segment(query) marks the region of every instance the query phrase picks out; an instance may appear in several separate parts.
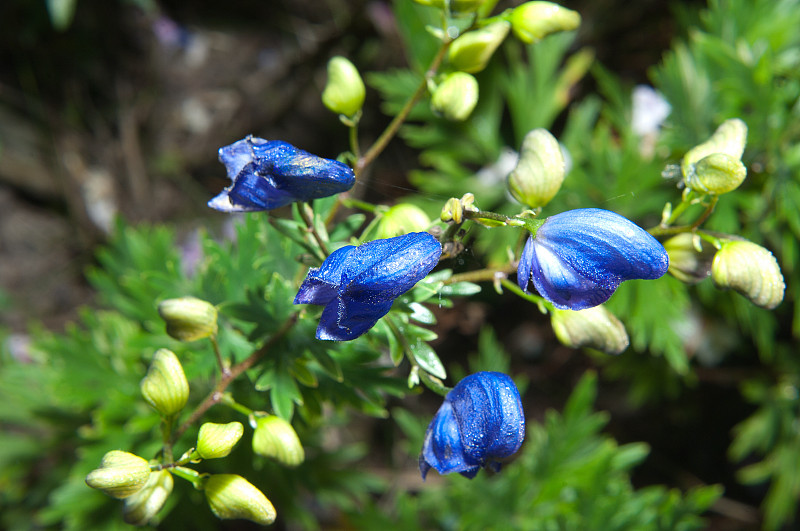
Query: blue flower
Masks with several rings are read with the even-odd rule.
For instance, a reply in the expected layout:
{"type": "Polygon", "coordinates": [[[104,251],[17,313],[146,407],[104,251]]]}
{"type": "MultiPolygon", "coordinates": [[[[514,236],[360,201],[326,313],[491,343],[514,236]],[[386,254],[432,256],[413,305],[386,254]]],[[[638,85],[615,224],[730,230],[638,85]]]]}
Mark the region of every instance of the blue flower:
{"type": "Polygon", "coordinates": [[[596,306],[608,300],[622,281],[634,279],[655,279],[664,275],[668,267],[668,256],[663,246],[647,232],[618,214],[603,209],[577,209],[558,214],[547,219],[533,237],[529,238],[523,250],[518,267],[518,284],[526,293],[531,282],[540,295],[560,309],[580,310],[596,306]]]}
{"type": "Polygon", "coordinates": [[[517,452],[523,442],[525,433],[525,420],[518,388],[509,376],[498,372],[478,372],[463,379],[446,395],[445,400],[428,427],[419,461],[420,471],[424,480],[430,468],[434,468],[441,474],[457,472],[468,478],[473,478],[482,466],[487,466],[498,472],[501,464],[496,460],[508,457],[517,452]]]}
{"type": "Polygon", "coordinates": [[[233,184],[207,203],[209,207],[225,212],[245,212],[271,210],[298,201],[305,201],[329,196],[349,190],[355,182],[353,171],[346,164],[333,160],[318,157],[282,141],[268,141],[257,137],[249,136],[244,139],[219,149],[219,160],[225,165],[227,173],[233,184]]]}
{"type": "Polygon", "coordinates": [[[311,268],[293,303],[325,305],[316,334],[317,339],[344,341],[355,339],[370,329],[382,317],[387,314],[396,298],[410,289],[435,267],[441,255],[441,245],[430,233],[419,232],[391,238],[375,240],[358,246],[345,246],[330,254],[320,268],[311,268]]]}

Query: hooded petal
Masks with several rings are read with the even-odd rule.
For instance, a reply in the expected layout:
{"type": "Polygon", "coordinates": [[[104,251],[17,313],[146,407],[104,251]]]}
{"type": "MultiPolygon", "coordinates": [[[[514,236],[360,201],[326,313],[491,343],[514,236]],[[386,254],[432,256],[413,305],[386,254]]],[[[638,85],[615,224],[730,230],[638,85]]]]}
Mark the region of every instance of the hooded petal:
{"type": "Polygon", "coordinates": [[[457,472],[469,478],[474,477],[480,467],[486,466],[499,471],[498,459],[506,458],[518,451],[524,439],[525,431],[525,421],[519,392],[509,376],[496,372],[479,372],[464,378],[449,393],[427,430],[420,459],[420,470],[424,479],[429,469],[434,468],[441,474],[457,472]]]}
{"type": "Polygon", "coordinates": [[[345,246],[330,254],[320,268],[312,268],[299,289],[293,304],[314,304],[323,305],[327,304],[335,298],[340,287],[342,274],[348,265],[348,260],[357,248],[353,246],[345,246]]]}
{"type": "Polygon", "coordinates": [[[561,213],[547,219],[526,246],[518,268],[518,284],[527,291],[528,283],[532,282],[541,295],[559,308],[577,310],[588,308],[606,301],[622,281],[634,279],[656,279],[665,274],[668,266],[668,256],[662,245],[648,233],[627,219],[610,211],[599,209],[579,209],[561,213]]]}
{"type": "Polygon", "coordinates": [[[208,203],[210,207],[226,212],[240,212],[270,210],[298,201],[305,201],[328,196],[348,190],[353,186],[355,179],[353,172],[347,165],[337,161],[318,157],[281,141],[269,141],[248,135],[245,139],[219,149],[219,159],[226,167],[227,175],[234,183],[208,203]]]}

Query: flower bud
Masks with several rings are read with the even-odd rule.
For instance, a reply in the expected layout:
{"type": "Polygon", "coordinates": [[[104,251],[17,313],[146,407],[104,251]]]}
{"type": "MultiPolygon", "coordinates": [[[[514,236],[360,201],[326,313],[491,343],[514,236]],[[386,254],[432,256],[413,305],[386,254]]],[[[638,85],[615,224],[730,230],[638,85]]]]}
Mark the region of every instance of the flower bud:
{"type": "Polygon", "coordinates": [[[730,288],[742,294],[755,304],[766,309],[772,309],[782,302],[784,294],[785,285],[783,277],[776,259],[770,251],[754,243],[743,240],[730,240],[724,242],[715,255],[712,265],[712,278],[716,286],[720,288],[730,288]]]}
{"type": "Polygon", "coordinates": [[[275,459],[282,464],[293,467],[302,463],[305,457],[304,450],[298,437],[291,424],[280,417],[272,415],[265,417],[258,418],[252,441],[253,450],[256,454],[275,459]]]}
{"type": "Polygon", "coordinates": [[[448,75],[436,88],[431,97],[431,107],[434,112],[452,121],[464,121],[469,117],[477,104],[479,93],[478,82],[472,75],[462,72],[456,72],[448,75]]]}
{"type": "Polygon", "coordinates": [[[341,56],[336,56],[329,60],[327,68],[328,80],[322,95],[323,104],[332,112],[351,117],[361,110],[365,99],[365,86],[357,69],[349,60],[341,56]]]}
{"type": "MultiPolygon", "coordinates": [[[[481,7],[484,4],[486,0],[449,0],[449,6],[452,13],[470,13],[475,11],[481,7]]],[[[417,3],[422,5],[435,7],[443,9],[447,0],[413,0],[417,3]]]]}
{"type": "Polygon", "coordinates": [[[746,169],[740,160],[724,153],[714,153],[699,160],[689,171],[684,180],[685,184],[690,188],[698,192],[717,195],[735,190],[742,183],[746,176],[746,169]]]}
{"type": "Polygon", "coordinates": [[[508,187],[513,197],[520,202],[533,208],[544,206],[554,197],[559,190],[565,177],[566,170],[564,158],[558,141],[545,129],[536,129],[529,132],[524,139],[521,147],[519,160],[516,167],[508,176],[508,187]]]}
{"type": "Polygon", "coordinates": [[[172,491],[173,487],[173,477],[166,469],[152,473],[142,489],[126,499],[123,511],[123,516],[126,523],[137,526],[143,526],[149,523],[161,509],[172,491]]]}
{"type": "Polygon", "coordinates": [[[213,513],[220,519],[246,519],[261,525],[268,525],[274,522],[276,517],[276,512],[272,504],[261,491],[241,476],[233,474],[216,474],[209,477],[204,486],[204,490],[207,501],[213,513]]]}
{"type": "Polygon", "coordinates": [[[143,396],[150,405],[164,417],[168,417],[177,414],[185,405],[188,399],[189,391],[189,386],[180,362],[175,354],[167,349],[159,349],[155,354],[146,376],[141,380],[140,387],[143,396]]]}
{"type": "Polygon", "coordinates": [[[551,312],[551,322],[554,332],[561,343],[572,348],[587,347],[597,349],[610,354],[620,354],[629,346],[629,339],[625,328],[621,321],[603,306],[601,305],[579,311],[555,309],[551,312]]]}
{"type": "Polygon", "coordinates": [[[430,226],[431,221],[425,212],[415,205],[406,203],[401,203],[391,207],[385,213],[378,224],[376,237],[380,239],[398,236],[412,232],[417,232],[424,231],[430,226]]]}
{"type": "Polygon", "coordinates": [[[714,153],[721,153],[740,160],[745,148],[747,133],[747,126],[741,119],[729,119],[722,123],[707,141],[693,148],[685,154],[681,164],[682,171],[685,179],[692,173],[692,166],[696,164],[702,159],[714,153]]]}
{"type": "Polygon", "coordinates": [[[501,20],[475,30],[467,32],[455,39],[451,44],[448,55],[450,62],[456,70],[471,73],[475,73],[484,69],[492,55],[506,37],[511,25],[506,21],[501,20]]]}
{"type": "Polygon", "coordinates": [[[215,335],[217,331],[217,309],[208,302],[192,297],[182,297],[162,301],[157,308],[161,317],[166,323],[166,332],[172,337],[181,341],[193,341],[215,335]]]}
{"type": "Polygon", "coordinates": [[[512,31],[518,39],[528,44],[537,42],[548,35],[557,32],[574,30],[579,27],[581,20],[579,13],[550,2],[542,1],[531,1],[516,7],[511,13],[511,23],[512,31]]]}
{"type": "Polygon", "coordinates": [[[208,423],[201,425],[198,436],[196,453],[203,459],[210,459],[226,457],[241,438],[244,430],[243,425],[239,422],[233,422],[224,424],[208,423]]]}
{"type": "Polygon", "coordinates": [[[668,272],[683,283],[690,284],[695,284],[708,277],[711,272],[711,265],[716,249],[708,243],[704,245],[700,238],[690,233],[681,233],[664,242],[664,247],[669,257],[669,265],[668,272]]]}
{"type": "Polygon", "coordinates": [[[100,490],[113,497],[121,499],[131,496],[144,487],[151,473],[148,461],[140,457],[125,451],[113,450],[105,454],[101,462],[101,467],[90,472],[84,481],[92,488],[100,490]]]}

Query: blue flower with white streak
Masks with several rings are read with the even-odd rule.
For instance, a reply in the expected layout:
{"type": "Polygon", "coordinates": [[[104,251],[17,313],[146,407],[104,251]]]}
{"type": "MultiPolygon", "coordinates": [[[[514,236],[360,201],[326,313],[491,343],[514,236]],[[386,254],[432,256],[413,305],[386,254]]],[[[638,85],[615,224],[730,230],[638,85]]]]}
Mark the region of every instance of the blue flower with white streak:
{"type": "Polygon", "coordinates": [[[314,304],[325,305],[316,334],[317,339],[343,341],[355,339],[369,330],[382,317],[388,313],[395,299],[410,289],[427,275],[438,263],[442,251],[441,244],[430,234],[423,231],[391,238],[375,240],[358,246],[345,246],[331,253],[320,268],[311,268],[295,299],[294,304],[314,304]]]}
{"type": "Polygon", "coordinates": [[[479,372],[463,378],[447,395],[444,402],[432,420],[425,435],[422,452],[418,461],[423,480],[432,467],[442,474],[457,472],[468,478],[473,478],[482,467],[486,466],[497,472],[500,468],[499,460],[509,457],[518,451],[525,437],[525,420],[519,391],[509,375],[497,372],[479,372]]]}
{"type": "Polygon", "coordinates": [[[355,182],[355,176],[350,167],[338,161],[322,158],[297,148],[283,141],[269,141],[257,137],[250,136],[219,149],[219,160],[226,166],[227,175],[234,183],[207,203],[209,207],[224,212],[246,212],[270,210],[298,201],[306,201],[329,196],[349,190],[355,182]]]}
{"type": "Polygon", "coordinates": [[[662,245],[646,231],[624,217],[606,210],[589,208],[567,211],[548,218],[533,237],[529,238],[523,250],[518,267],[518,285],[527,293],[531,283],[541,296],[560,309],[581,310],[599,305],[609,299],[621,282],[633,279],[657,279],[666,273],[669,261],[667,253],[662,245]]]}

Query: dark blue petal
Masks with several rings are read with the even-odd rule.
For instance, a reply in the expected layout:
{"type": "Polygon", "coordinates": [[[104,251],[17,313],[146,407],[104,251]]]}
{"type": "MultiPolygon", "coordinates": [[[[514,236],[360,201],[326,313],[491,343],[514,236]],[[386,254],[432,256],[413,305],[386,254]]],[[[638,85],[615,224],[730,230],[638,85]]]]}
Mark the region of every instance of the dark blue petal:
{"type": "Polygon", "coordinates": [[[497,460],[508,457],[518,451],[524,439],[525,421],[519,392],[509,376],[496,372],[479,372],[463,379],[451,390],[427,430],[420,459],[420,470],[424,479],[429,469],[434,468],[441,474],[457,472],[469,478],[474,477],[480,467],[486,466],[496,471],[501,467],[497,460]]]}
{"type": "Polygon", "coordinates": [[[665,274],[668,266],[668,256],[662,245],[648,233],[627,219],[615,213],[600,209],[579,209],[562,213],[548,218],[526,245],[518,269],[518,284],[526,291],[530,281],[540,294],[559,308],[577,310],[593,307],[606,301],[622,281],[634,279],[655,279],[665,274]]]}
{"type": "Polygon", "coordinates": [[[281,141],[269,141],[255,137],[250,136],[219,150],[219,159],[226,167],[227,174],[234,183],[208,203],[210,207],[227,212],[269,210],[298,201],[307,201],[343,192],[351,188],[355,181],[354,173],[347,165],[337,161],[318,157],[281,141]]]}
{"type": "Polygon", "coordinates": [[[410,289],[435,267],[441,254],[441,244],[429,233],[412,233],[402,236],[369,242],[355,248],[347,247],[332,253],[319,269],[312,269],[301,286],[295,299],[295,304],[309,303],[326,305],[317,330],[317,339],[342,341],[354,339],[369,330],[382,317],[388,313],[395,299],[410,289]]]}
{"type": "Polygon", "coordinates": [[[320,268],[312,268],[297,293],[294,304],[309,304],[326,305],[336,297],[341,281],[342,273],[348,264],[348,260],[357,248],[349,245],[341,248],[330,254],[320,268]]]}

